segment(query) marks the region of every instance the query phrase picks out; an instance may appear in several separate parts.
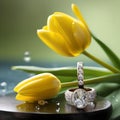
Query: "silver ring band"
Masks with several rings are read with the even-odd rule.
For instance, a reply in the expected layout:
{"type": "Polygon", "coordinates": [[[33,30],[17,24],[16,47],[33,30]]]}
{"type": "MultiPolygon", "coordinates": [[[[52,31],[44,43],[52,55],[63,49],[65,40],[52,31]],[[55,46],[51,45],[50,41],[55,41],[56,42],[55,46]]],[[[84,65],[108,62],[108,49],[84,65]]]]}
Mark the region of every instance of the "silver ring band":
{"type": "Polygon", "coordinates": [[[79,88],[83,88],[84,86],[84,80],[83,82],[84,78],[83,67],[83,63],[81,62],[77,62],[77,71],[78,83],[79,88]]]}

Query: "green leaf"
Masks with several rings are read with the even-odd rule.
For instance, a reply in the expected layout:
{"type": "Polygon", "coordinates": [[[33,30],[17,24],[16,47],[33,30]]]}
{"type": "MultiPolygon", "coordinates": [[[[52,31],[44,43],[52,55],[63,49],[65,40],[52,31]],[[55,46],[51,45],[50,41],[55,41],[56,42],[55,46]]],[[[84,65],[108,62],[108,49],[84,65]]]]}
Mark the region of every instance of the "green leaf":
{"type": "Polygon", "coordinates": [[[112,93],[105,97],[107,98],[107,99],[111,101],[113,108],[113,112],[110,120],[120,120],[120,86],[118,89],[113,91],[114,92],[110,92],[112,93]]]}
{"type": "MultiPolygon", "coordinates": [[[[47,72],[51,73],[57,76],[62,76],[66,77],[65,76],[67,77],[76,78],[77,74],[77,70],[76,67],[68,67],[52,68],[47,68],[32,66],[14,66],[13,65],[12,70],[19,70],[24,71],[30,73],[38,74],[42,73],[47,72]]],[[[84,72],[85,78],[90,78],[100,76],[111,74],[112,72],[109,71],[109,70],[101,68],[95,67],[84,67],[84,72]]]]}
{"type": "Polygon", "coordinates": [[[104,97],[105,97],[110,94],[114,91],[120,88],[120,84],[118,83],[111,83],[107,82],[105,83],[101,83],[94,85],[95,90],[96,88],[97,94],[98,95],[104,97]]]}
{"type": "Polygon", "coordinates": [[[99,83],[101,84],[96,85],[98,84],[91,86],[94,87],[97,91],[97,95],[104,97],[112,103],[113,110],[110,120],[120,120],[120,106],[119,108],[120,104],[120,83],[99,83]]]}
{"type": "Polygon", "coordinates": [[[97,67],[84,67],[84,71],[85,79],[97,77],[104,76],[104,75],[108,75],[112,74],[112,72],[106,69],[97,67]]]}
{"type": "Polygon", "coordinates": [[[120,60],[116,54],[106,45],[92,33],[91,34],[94,39],[101,47],[107,55],[111,61],[114,66],[120,70],[120,60]]]}
{"type": "Polygon", "coordinates": [[[95,84],[91,86],[94,87],[96,89],[98,97],[99,96],[100,96],[104,97],[112,103],[113,110],[110,120],[120,120],[120,83],[102,83],[98,84],[95,84]]]}
{"type": "Polygon", "coordinates": [[[77,72],[76,74],[76,68],[74,67],[66,67],[52,68],[39,67],[35,66],[14,66],[13,65],[12,70],[19,70],[24,71],[30,73],[38,74],[46,72],[48,72],[58,76],[76,76],[77,72]]]}

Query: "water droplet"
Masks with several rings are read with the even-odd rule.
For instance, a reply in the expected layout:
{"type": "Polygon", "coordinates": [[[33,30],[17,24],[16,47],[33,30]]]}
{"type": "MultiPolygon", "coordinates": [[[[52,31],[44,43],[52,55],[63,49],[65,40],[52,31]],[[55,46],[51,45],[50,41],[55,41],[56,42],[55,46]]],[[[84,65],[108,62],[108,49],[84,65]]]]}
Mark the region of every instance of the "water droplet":
{"type": "Polygon", "coordinates": [[[24,61],[26,62],[30,62],[31,60],[31,59],[29,51],[26,51],[24,54],[24,61]]]}
{"type": "Polygon", "coordinates": [[[3,87],[6,87],[7,85],[7,83],[6,82],[2,82],[0,85],[3,87]]]}
{"type": "Polygon", "coordinates": [[[59,113],[60,111],[60,102],[56,102],[56,112],[59,113]]]}
{"type": "Polygon", "coordinates": [[[0,82],[0,95],[4,96],[5,94],[6,96],[7,88],[7,83],[6,82],[2,82],[1,84],[0,82]]]}
{"type": "Polygon", "coordinates": [[[28,77],[32,77],[36,74],[29,74],[28,77]]]}
{"type": "Polygon", "coordinates": [[[119,100],[117,99],[114,100],[117,102],[119,102],[119,100]]]}
{"type": "Polygon", "coordinates": [[[56,112],[59,113],[60,111],[60,107],[58,107],[57,109],[56,107],[56,112]]]}
{"type": "Polygon", "coordinates": [[[36,105],[35,108],[35,109],[37,113],[40,109],[40,105],[36,105]]]}
{"type": "Polygon", "coordinates": [[[55,104],[58,106],[60,106],[60,103],[58,102],[55,104]]]}
{"type": "Polygon", "coordinates": [[[115,98],[114,94],[112,97],[115,98]]]}

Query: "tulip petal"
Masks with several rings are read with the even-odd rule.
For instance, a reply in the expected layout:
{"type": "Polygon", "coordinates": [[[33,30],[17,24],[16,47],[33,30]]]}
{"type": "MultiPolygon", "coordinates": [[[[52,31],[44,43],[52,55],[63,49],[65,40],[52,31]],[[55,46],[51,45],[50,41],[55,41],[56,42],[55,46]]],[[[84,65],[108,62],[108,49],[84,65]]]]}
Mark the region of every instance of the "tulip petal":
{"type": "Polygon", "coordinates": [[[57,33],[44,30],[37,30],[37,33],[38,35],[45,44],[56,52],[65,56],[74,56],[73,52],[71,50],[67,40],[64,39],[63,36],[57,33]]]}
{"type": "Polygon", "coordinates": [[[23,95],[32,96],[49,96],[50,94],[50,97],[52,93],[53,94],[52,97],[53,95],[58,93],[61,87],[59,82],[55,80],[51,81],[50,79],[49,81],[49,77],[47,81],[43,80],[45,81],[37,81],[31,82],[20,89],[21,90],[17,92],[23,95]]]}
{"type": "MultiPolygon", "coordinates": [[[[67,46],[69,46],[68,48],[68,52],[69,50],[71,54],[72,52],[72,56],[76,56],[80,54],[83,50],[82,47],[83,47],[82,44],[77,44],[81,42],[79,38],[79,42],[76,41],[74,37],[75,37],[73,33],[72,27],[73,27],[72,23],[74,22],[72,21],[77,22],[76,20],[69,16],[65,14],[60,12],[57,12],[55,13],[50,17],[48,21],[49,21],[48,26],[49,24],[49,30],[54,31],[55,31],[63,36],[64,40],[65,41],[67,42],[67,46]]],[[[79,24],[78,23],[78,27],[85,27],[83,26],[82,26],[79,24]]],[[[81,37],[81,34],[78,35],[81,37]]]]}
{"type": "MultiPolygon", "coordinates": [[[[60,87],[60,83],[59,79],[58,79],[54,76],[52,74],[48,74],[45,76],[42,75],[41,77],[36,77],[35,75],[36,80],[35,78],[34,80],[30,78],[30,79],[27,80],[27,84],[24,84],[19,88],[18,93],[26,95],[33,95],[39,93],[41,93],[41,91],[45,91],[49,89],[52,89],[57,88],[59,91],[60,87]],[[48,86],[49,84],[49,88],[48,86]]],[[[26,83],[26,80],[25,81],[26,83]]]]}
{"type": "Polygon", "coordinates": [[[78,5],[72,4],[71,8],[72,6],[72,10],[78,19],[83,22],[87,29],[89,30],[89,29],[81,13],[78,7],[76,6],[78,5]]]}
{"type": "Polygon", "coordinates": [[[76,20],[69,16],[63,13],[59,13],[58,15],[58,11],[55,16],[56,24],[56,29],[60,30],[58,31],[62,36],[63,34],[63,36],[69,47],[69,50],[73,53],[77,53],[78,49],[78,48],[75,43],[77,42],[74,40],[74,38],[72,29],[72,25],[73,21],[77,21],[76,20]],[[62,15],[59,15],[60,14],[62,15]]]}
{"type": "Polygon", "coordinates": [[[39,74],[35,76],[29,78],[20,82],[20,83],[15,86],[14,91],[16,92],[20,91],[20,89],[29,83],[33,81],[35,81],[39,80],[43,78],[46,79],[47,77],[48,76],[52,74],[48,73],[41,73],[43,74],[39,74]]]}
{"type": "Polygon", "coordinates": [[[73,26],[72,31],[73,29],[73,33],[75,40],[74,44],[77,46],[75,47],[79,47],[80,52],[82,52],[88,47],[91,42],[91,36],[89,32],[82,22],[74,22],[72,28],[73,26]]]}
{"type": "Polygon", "coordinates": [[[69,16],[63,14],[61,17],[61,14],[54,14],[50,16],[49,15],[48,22],[48,29],[51,31],[61,34],[65,40],[69,43],[70,39],[73,39],[72,32],[70,28],[72,27],[72,23],[73,19],[70,19],[69,16]],[[68,35],[69,33],[69,37],[68,35]]]}
{"type": "Polygon", "coordinates": [[[44,91],[38,92],[39,91],[34,92],[36,91],[32,91],[33,89],[30,91],[29,90],[29,94],[24,93],[26,94],[22,93],[24,94],[19,93],[16,95],[16,99],[18,100],[32,102],[40,100],[45,100],[50,99],[55,97],[58,93],[59,92],[57,88],[54,89],[53,87],[52,89],[48,89],[44,91]]]}
{"type": "Polygon", "coordinates": [[[38,100],[40,100],[40,98],[39,97],[31,96],[26,96],[19,94],[17,94],[16,97],[16,99],[21,101],[25,101],[28,102],[26,101],[30,102],[34,102],[38,100]]]}

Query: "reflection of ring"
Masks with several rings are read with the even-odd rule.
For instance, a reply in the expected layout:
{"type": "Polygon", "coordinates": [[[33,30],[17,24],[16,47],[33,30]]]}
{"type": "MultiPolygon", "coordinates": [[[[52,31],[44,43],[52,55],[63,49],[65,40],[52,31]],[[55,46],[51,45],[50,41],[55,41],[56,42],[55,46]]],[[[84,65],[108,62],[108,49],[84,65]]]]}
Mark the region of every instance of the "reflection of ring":
{"type": "Polygon", "coordinates": [[[83,72],[83,64],[82,62],[78,62],[77,64],[77,68],[78,84],[79,88],[74,89],[70,89],[65,92],[65,98],[68,104],[72,105],[78,108],[78,109],[82,109],[87,107],[88,106],[92,106],[90,105],[94,106],[94,101],[96,97],[96,93],[95,89],[91,88],[84,88],[84,84],[83,79],[84,79],[83,72]]]}
{"type": "Polygon", "coordinates": [[[70,89],[65,92],[65,98],[68,104],[72,105],[78,108],[78,109],[82,109],[86,107],[92,103],[92,105],[94,105],[94,101],[96,96],[96,92],[95,89],[91,88],[80,89],[76,88],[77,89],[70,89]]]}

